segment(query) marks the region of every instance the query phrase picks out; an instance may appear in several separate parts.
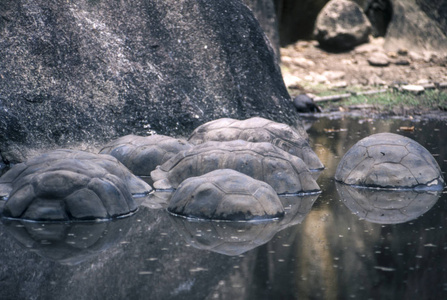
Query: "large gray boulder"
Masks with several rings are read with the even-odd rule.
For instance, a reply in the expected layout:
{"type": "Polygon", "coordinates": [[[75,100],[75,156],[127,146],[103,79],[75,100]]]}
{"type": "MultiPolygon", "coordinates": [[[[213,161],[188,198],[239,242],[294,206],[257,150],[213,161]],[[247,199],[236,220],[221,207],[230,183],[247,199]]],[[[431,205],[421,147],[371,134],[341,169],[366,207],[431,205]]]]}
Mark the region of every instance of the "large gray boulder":
{"type": "Polygon", "coordinates": [[[423,51],[429,51],[436,52],[447,56],[447,2],[443,0],[393,0],[393,16],[386,35],[385,49],[394,51],[403,48],[410,50],[422,52],[423,51]]]}
{"type": "Polygon", "coordinates": [[[279,42],[280,38],[279,35],[277,15],[274,0],[243,0],[244,3],[250,8],[266,34],[276,54],[278,59],[280,55],[279,50],[280,45],[279,42]]]}
{"type": "Polygon", "coordinates": [[[365,15],[360,7],[354,2],[346,0],[332,0],[326,4],[318,16],[316,21],[314,34],[321,47],[333,51],[344,51],[349,50],[360,44],[367,42],[371,31],[371,25],[368,19],[365,15]]]}
{"type": "Polygon", "coordinates": [[[259,115],[277,121],[292,124],[296,121],[293,107],[274,58],[274,53],[266,37],[250,9],[239,0],[218,1],[188,0],[180,2],[173,0],[100,1],[82,0],[78,1],[6,0],[1,2],[0,24],[0,152],[3,160],[12,162],[23,161],[33,153],[56,148],[86,148],[100,145],[114,138],[131,133],[141,135],[154,132],[169,135],[185,134],[204,122],[223,117],[244,118],[259,115]]]}

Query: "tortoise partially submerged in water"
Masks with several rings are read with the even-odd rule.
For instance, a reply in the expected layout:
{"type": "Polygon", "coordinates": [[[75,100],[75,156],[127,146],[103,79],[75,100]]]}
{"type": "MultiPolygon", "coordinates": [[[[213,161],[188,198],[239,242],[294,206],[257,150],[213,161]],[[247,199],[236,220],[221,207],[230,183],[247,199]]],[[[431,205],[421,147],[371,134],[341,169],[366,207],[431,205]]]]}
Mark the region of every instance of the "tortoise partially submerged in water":
{"type": "Polygon", "coordinates": [[[273,188],[266,183],[252,178],[236,171],[228,169],[219,169],[197,177],[191,177],[183,181],[171,198],[168,211],[177,215],[193,218],[216,220],[237,221],[242,221],[266,219],[278,218],[284,216],[284,210],[280,200],[273,188]]]}
{"type": "Polygon", "coordinates": [[[310,146],[306,138],[299,134],[289,126],[285,124],[279,123],[259,117],[254,117],[246,120],[239,120],[228,118],[224,118],[208,122],[195,129],[188,140],[191,144],[200,144],[209,141],[222,141],[243,140],[251,142],[269,142],[287,152],[302,159],[306,164],[310,170],[323,170],[324,166],[310,146]]]}
{"type": "Polygon", "coordinates": [[[335,176],[336,181],[351,185],[378,188],[390,188],[425,189],[438,190],[443,189],[444,181],[440,168],[436,161],[428,150],[412,139],[400,135],[389,133],[378,133],[370,136],[359,141],[344,155],[339,164],[336,171],[335,176]]]}
{"type": "Polygon", "coordinates": [[[202,175],[217,169],[232,169],[248,175],[255,179],[263,181],[271,185],[278,194],[287,194],[319,192],[320,189],[306,165],[301,159],[288,153],[269,143],[253,143],[240,140],[225,142],[217,142],[213,141],[204,143],[196,146],[189,150],[183,151],[178,154],[164,164],[158,167],[151,174],[156,189],[174,189],[178,187],[181,182],[188,178],[202,175]]]}
{"type": "Polygon", "coordinates": [[[0,189],[7,200],[2,211],[4,217],[39,221],[70,221],[108,219],[126,215],[136,211],[137,207],[133,195],[141,195],[149,193],[152,189],[149,185],[135,176],[113,157],[109,155],[103,155],[71,150],[56,150],[33,158],[23,163],[16,165],[0,178],[0,189]]]}
{"type": "Polygon", "coordinates": [[[153,171],[157,166],[162,164],[181,151],[189,149],[193,146],[184,140],[162,135],[143,136],[131,135],[126,135],[110,142],[101,149],[100,154],[109,154],[115,157],[123,164],[134,174],[138,176],[149,176],[151,171],[153,171]]]}

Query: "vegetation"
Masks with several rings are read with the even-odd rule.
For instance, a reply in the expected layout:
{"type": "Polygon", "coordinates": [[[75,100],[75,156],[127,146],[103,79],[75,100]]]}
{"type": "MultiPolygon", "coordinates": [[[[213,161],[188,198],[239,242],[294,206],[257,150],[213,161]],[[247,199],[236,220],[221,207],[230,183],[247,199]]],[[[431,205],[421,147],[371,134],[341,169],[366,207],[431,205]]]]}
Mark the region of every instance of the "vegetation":
{"type": "MultiPolygon", "coordinates": [[[[429,110],[447,110],[447,90],[439,90],[435,89],[427,90],[423,93],[419,95],[408,92],[390,88],[386,91],[373,94],[360,94],[366,91],[364,87],[353,87],[338,89],[328,89],[324,84],[315,84],[304,87],[304,89],[319,97],[351,93],[352,96],[338,101],[326,101],[317,103],[324,109],[330,109],[334,107],[346,107],[362,105],[370,105],[371,107],[386,111],[390,111],[397,107],[407,107],[416,110],[426,111],[429,110]]],[[[290,92],[293,97],[300,92],[295,90],[290,92]]],[[[369,90],[374,90],[374,88],[370,88],[369,90]]],[[[377,88],[379,91],[381,88],[377,88]]]]}

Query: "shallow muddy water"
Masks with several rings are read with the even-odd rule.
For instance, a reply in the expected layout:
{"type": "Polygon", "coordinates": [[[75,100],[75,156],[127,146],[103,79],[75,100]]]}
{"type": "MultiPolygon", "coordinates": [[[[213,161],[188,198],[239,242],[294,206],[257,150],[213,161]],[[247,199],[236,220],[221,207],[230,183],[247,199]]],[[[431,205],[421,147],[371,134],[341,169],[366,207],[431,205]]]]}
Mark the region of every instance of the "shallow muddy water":
{"type": "Polygon", "coordinates": [[[392,194],[357,194],[336,185],[333,179],[336,166],[345,152],[360,139],[374,133],[389,132],[401,134],[416,140],[432,153],[443,171],[447,170],[447,125],[445,121],[357,118],[340,115],[328,115],[318,118],[304,117],[313,148],[326,167],[317,180],[323,192],[315,196],[282,198],[287,214],[283,220],[258,224],[197,222],[172,217],[155,203],[141,207],[134,216],[113,222],[74,225],[4,222],[0,226],[0,299],[305,299],[443,299],[447,297],[447,192],[427,194],[398,193],[392,194]]]}

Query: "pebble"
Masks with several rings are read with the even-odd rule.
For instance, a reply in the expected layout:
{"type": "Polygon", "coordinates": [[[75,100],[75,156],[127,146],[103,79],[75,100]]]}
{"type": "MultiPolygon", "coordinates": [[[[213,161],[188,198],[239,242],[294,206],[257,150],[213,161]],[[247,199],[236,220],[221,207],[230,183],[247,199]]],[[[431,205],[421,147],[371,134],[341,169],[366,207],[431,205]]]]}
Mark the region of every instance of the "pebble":
{"type": "Polygon", "coordinates": [[[375,52],[368,58],[368,62],[371,66],[384,67],[389,65],[390,63],[389,59],[387,55],[381,52],[375,52]]]}
{"type": "Polygon", "coordinates": [[[394,61],[394,63],[395,65],[406,66],[410,65],[410,61],[408,59],[402,58],[400,58],[394,61]]]}
{"type": "Polygon", "coordinates": [[[401,89],[404,91],[410,92],[417,95],[420,94],[422,94],[424,91],[425,90],[423,86],[419,85],[413,85],[409,84],[411,85],[405,85],[401,86],[401,89]]]}

